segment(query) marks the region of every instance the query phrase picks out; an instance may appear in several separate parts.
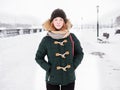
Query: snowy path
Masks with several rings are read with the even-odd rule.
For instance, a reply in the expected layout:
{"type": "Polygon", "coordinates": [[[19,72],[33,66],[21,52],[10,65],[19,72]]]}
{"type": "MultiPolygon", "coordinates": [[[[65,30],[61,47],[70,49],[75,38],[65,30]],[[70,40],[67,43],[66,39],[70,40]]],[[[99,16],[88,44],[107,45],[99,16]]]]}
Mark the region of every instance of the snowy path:
{"type": "Polygon", "coordinates": [[[34,54],[34,43],[30,40],[34,37],[26,36],[28,35],[24,36],[24,38],[21,36],[16,37],[12,38],[6,38],[2,40],[1,39],[1,43],[0,46],[4,48],[1,49],[0,56],[0,74],[1,72],[0,77],[0,90],[26,90],[31,89],[29,90],[34,90],[34,86],[33,88],[34,82],[34,78],[36,70],[33,54],[34,54]],[[2,43],[3,42],[5,43],[2,43]]]}
{"type": "MultiPolygon", "coordinates": [[[[45,80],[44,82],[45,76],[45,71],[39,67],[39,65],[34,61],[36,51],[38,47],[39,42],[46,32],[41,32],[43,33],[39,33],[30,35],[22,35],[14,37],[8,38],[0,39],[0,90],[46,90],[45,87],[45,80]]],[[[83,60],[81,64],[77,69],[76,71],[76,75],[77,77],[75,90],[120,90],[120,84],[119,86],[120,80],[117,79],[119,79],[120,73],[119,68],[120,70],[119,60],[118,62],[119,55],[117,54],[110,54],[111,51],[116,52],[119,46],[115,44],[111,46],[110,44],[104,45],[99,44],[95,42],[94,36],[90,38],[88,37],[84,37],[86,32],[84,31],[79,32],[81,33],[77,33],[77,31],[74,31],[80,40],[82,45],[83,46],[85,55],[83,60]],[[103,58],[101,58],[97,55],[92,55],[91,53],[93,52],[104,52],[105,54],[103,58]],[[110,47],[114,48],[113,50],[109,51],[110,50],[106,47],[112,48],[110,47]],[[114,58],[112,57],[116,57],[114,61],[112,59],[114,58]]],[[[95,33],[89,32],[90,35],[94,34],[95,33]]]]}

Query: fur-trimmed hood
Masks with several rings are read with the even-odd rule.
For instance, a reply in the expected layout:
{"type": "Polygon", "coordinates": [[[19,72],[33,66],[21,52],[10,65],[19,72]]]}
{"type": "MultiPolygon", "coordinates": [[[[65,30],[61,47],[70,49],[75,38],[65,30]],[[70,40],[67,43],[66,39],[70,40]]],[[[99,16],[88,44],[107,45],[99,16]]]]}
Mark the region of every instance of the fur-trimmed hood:
{"type": "MultiPolygon", "coordinates": [[[[54,31],[53,27],[51,27],[51,23],[49,18],[48,20],[43,23],[42,25],[43,29],[47,30],[48,31],[54,31]]],[[[70,20],[67,19],[67,22],[65,23],[66,25],[66,30],[68,30],[72,28],[72,24],[71,24],[70,20]]]]}

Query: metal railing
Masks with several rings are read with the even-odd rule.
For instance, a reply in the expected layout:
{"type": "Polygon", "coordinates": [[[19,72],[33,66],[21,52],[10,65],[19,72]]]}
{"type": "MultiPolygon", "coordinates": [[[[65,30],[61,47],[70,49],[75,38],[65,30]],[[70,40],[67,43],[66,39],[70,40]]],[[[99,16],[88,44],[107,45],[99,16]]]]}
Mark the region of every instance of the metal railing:
{"type": "Polygon", "coordinates": [[[32,29],[0,29],[0,38],[8,37],[20,35],[25,34],[30,34],[40,32],[42,32],[43,29],[41,28],[32,28],[34,29],[30,28],[32,29]]]}

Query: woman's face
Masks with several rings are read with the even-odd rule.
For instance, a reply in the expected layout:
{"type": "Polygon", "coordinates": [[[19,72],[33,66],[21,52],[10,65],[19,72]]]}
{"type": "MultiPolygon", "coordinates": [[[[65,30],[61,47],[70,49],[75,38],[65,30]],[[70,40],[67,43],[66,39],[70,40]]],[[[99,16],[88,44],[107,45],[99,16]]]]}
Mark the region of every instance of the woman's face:
{"type": "Polygon", "coordinates": [[[54,27],[58,30],[59,30],[63,27],[64,23],[64,22],[63,18],[59,17],[55,17],[57,18],[54,18],[52,24],[53,22],[54,27]]]}

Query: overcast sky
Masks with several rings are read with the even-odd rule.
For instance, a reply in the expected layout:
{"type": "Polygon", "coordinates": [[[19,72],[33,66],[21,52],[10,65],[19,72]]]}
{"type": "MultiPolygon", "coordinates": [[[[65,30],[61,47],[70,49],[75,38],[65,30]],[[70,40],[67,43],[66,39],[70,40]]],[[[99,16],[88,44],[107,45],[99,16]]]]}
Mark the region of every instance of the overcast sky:
{"type": "Polygon", "coordinates": [[[27,17],[28,22],[34,20],[29,17],[32,17],[36,19],[41,22],[42,22],[49,18],[51,14],[52,11],[57,8],[62,8],[66,12],[67,16],[73,23],[77,23],[86,22],[96,21],[97,14],[97,10],[96,6],[99,5],[99,17],[108,17],[107,15],[112,12],[114,13],[118,10],[120,10],[120,0],[0,0],[0,14],[3,15],[1,14],[11,15],[19,17],[27,17]]]}

